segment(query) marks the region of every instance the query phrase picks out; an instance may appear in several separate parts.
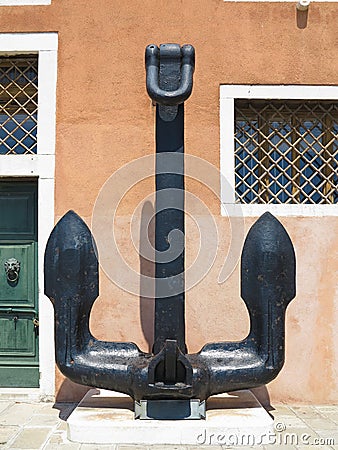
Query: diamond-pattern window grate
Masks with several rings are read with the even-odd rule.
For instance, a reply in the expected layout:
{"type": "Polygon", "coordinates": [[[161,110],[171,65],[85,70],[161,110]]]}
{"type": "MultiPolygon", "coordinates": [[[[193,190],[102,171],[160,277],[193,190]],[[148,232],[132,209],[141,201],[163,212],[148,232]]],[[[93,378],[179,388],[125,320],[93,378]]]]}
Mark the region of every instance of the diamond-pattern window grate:
{"type": "Polygon", "coordinates": [[[304,203],[321,204],[338,202],[337,187],[338,133],[338,101],[251,100],[235,100],[235,178],[236,202],[241,203],[304,203]]]}
{"type": "Polygon", "coordinates": [[[4,57],[0,57],[0,155],[11,154],[37,154],[37,118],[38,96],[38,58],[35,54],[26,56],[4,57]]]}

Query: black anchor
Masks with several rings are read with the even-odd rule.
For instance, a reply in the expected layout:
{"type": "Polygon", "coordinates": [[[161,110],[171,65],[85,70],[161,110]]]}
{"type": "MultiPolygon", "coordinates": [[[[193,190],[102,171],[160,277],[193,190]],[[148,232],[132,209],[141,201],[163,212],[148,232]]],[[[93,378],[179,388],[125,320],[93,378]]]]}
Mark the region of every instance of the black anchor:
{"type": "Polygon", "coordinates": [[[170,251],[171,240],[177,239],[181,248],[180,254],[170,261],[156,260],[154,345],[151,353],[144,353],[133,343],[100,341],[93,337],[89,330],[90,311],[98,295],[98,265],[91,232],[79,216],[71,210],[65,214],[52,231],[45,251],[45,293],[53,303],[55,314],[55,340],[57,365],[63,374],[76,383],[126,393],[135,400],[136,418],[199,418],[204,416],[204,402],[210,395],[261,386],[276,378],[284,363],[285,317],[286,308],[295,295],[295,257],[292,243],[286,231],[279,221],[269,213],[263,214],[251,228],[245,240],[241,258],[241,296],[249,311],[251,326],[248,337],[239,342],[208,343],[197,354],[188,354],[185,342],[184,293],[184,192],[184,101],[191,95],[194,67],[194,49],[191,45],[165,44],[159,47],[150,44],[146,49],[147,90],[156,105],[156,221],[155,246],[159,254],[170,251]],[[162,172],[167,163],[170,169],[167,174],[162,172]],[[173,237],[172,230],[180,232],[173,237]]]}

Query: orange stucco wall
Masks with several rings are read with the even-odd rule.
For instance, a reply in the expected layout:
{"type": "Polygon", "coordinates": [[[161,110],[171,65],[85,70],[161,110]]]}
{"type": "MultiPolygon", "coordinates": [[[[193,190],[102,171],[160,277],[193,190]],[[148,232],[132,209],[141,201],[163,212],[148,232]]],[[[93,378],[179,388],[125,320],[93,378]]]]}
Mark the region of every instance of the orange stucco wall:
{"type": "MultiPolygon", "coordinates": [[[[338,83],[338,3],[311,3],[308,14],[297,13],[295,3],[235,3],[218,0],[138,0],[128,1],[95,0],[52,0],[52,6],[0,7],[0,32],[34,32],[57,31],[59,35],[57,99],[56,183],[56,220],[69,209],[74,209],[90,224],[94,203],[101,187],[111,174],[131,160],[154,152],[154,109],[145,89],[144,48],[150,43],[176,42],[194,44],[196,51],[196,67],[193,93],[186,106],[186,152],[203,158],[219,166],[219,84],[306,84],[333,85],[338,83]]],[[[279,377],[259,393],[273,400],[322,403],[338,401],[338,331],[337,286],[335,275],[337,268],[337,217],[301,218],[281,218],[293,241],[297,256],[297,296],[288,309],[286,329],[286,364],[279,377]]],[[[187,342],[190,351],[197,351],[206,341],[241,339],[248,330],[248,317],[243,303],[239,297],[239,266],[222,286],[217,281],[219,271],[226,254],[230,231],[228,220],[220,216],[219,200],[196,183],[187,183],[188,189],[204,200],[214,215],[219,230],[220,248],[214,266],[201,282],[186,294],[187,342]]],[[[93,332],[99,338],[134,341],[143,349],[147,349],[152,338],[151,317],[152,303],[119,289],[101,274],[101,294],[94,307],[91,324],[93,332]]],[[[132,195],[126,196],[119,209],[117,234],[122,248],[136,269],[140,264],[137,254],[129,251],[128,229],[133,209],[153,188],[153,181],[134,187],[132,195]]],[[[78,399],[83,389],[66,380],[57,373],[57,390],[60,401],[78,399]]],[[[196,253],[198,237],[196,228],[188,219],[187,226],[188,256],[196,253]]],[[[253,223],[254,219],[247,218],[246,229],[253,223]]]]}

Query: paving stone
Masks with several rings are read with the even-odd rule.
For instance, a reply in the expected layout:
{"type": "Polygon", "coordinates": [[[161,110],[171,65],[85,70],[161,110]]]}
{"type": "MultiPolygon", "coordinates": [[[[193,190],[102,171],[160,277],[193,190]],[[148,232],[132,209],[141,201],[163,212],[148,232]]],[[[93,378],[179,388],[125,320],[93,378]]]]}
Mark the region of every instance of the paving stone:
{"type": "Polygon", "coordinates": [[[23,429],[12,443],[10,448],[14,448],[22,450],[25,449],[39,449],[44,444],[47,439],[49,434],[50,434],[51,430],[50,428],[37,428],[27,428],[23,429]]]}
{"type": "Polygon", "coordinates": [[[59,450],[60,448],[63,450],[80,450],[80,444],[72,443],[63,443],[59,444],[53,443],[47,443],[47,445],[43,447],[43,450],[59,450]]]}
{"type": "MultiPolygon", "coordinates": [[[[173,448],[178,448],[181,450],[181,448],[185,450],[204,450],[202,449],[209,450],[218,450],[223,449],[230,450],[235,447],[220,446],[222,445],[216,446],[202,445],[198,446],[192,445],[186,445],[186,446],[179,447],[181,446],[173,446],[173,448]]],[[[153,450],[153,446],[148,446],[149,450],[153,450]]],[[[241,449],[241,450],[245,448],[243,447],[237,447],[238,450],[241,449]]],[[[168,445],[167,447],[163,447],[168,449],[170,448],[168,445]]],[[[260,447],[256,447],[257,450],[260,447]]]]}
{"type": "MultiPolygon", "coordinates": [[[[14,402],[10,402],[0,401],[0,414],[8,408],[12,406],[13,404],[14,406],[14,402]]],[[[1,419],[0,422],[1,424],[1,419]]]]}
{"type": "Polygon", "coordinates": [[[0,445],[4,445],[18,433],[20,429],[20,427],[16,426],[0,426],[0,445]]]}
{"type": "Polygon", "coordinates": [[[305,446],[298,446],[298,450],[306,450],[310,449],[323,450],[332,450],[332,447],[328,446],[314,445],[309,445],[305,446]]]}
{"type": "Polygon", "coordinates": [[[38,412],[42,408],[37,404],[15,403],[0,414],[0,425],[22,425],[26,424],[34,413],[38,412]]]}
{"type": "Polygon", "coordinates": [[[43,426],[53,427],[57,425],[60,421],[60,420],[57,416],[46,414],[34,414],[31,418],[27,423],[28,428],[29,427],[36,426],[45,427],[43,426]]]}
{"type": "Polygon", "coordinates": [[[53,433],[48,440],[48,443],[57,444],[62,444],[66,442],[67,441],[66,434],[65,432],[59,432],[57,431],[53,433]]]}
{"type": "MultiPolygon", "coordinates": [[[[165,445],[158,446],[126,445],[108,445],[82,444],[70,442],[67,438],[65,420],[74,408],[76,404],[55,404],[51,403],[39,404],[17,403],[0,401],[0,448],[25,450],[32,449],[55,450],[195,450],[205,448],[209,450],[223,449],[248,450],[253,448],[249,446],[235,447],[231,446],[165,445]]],[[[338,450],[338,407],[333,405],[305,406],[291,406],[279,403],[270,413],[275,419],[275,424],[281,422],[285,430],[279,434],[276,430],[276,441],[275,445],[255,446],[255,450],[338,450]],[[306,441],[302,441],[302,435],[306,435],[306,441]]]]}
{"type": "Polygon", "coordinates": [[[280,450],[278,449],[285,450],[297,450],[297,448],[296,446],[288,445],[282,445],[284,446],[276,445],[267,445],[263,447],[264,449],[265,450],[280,450]]]}
{"type": "MultiPolygon", "coordinates": [[[[103,444],[99,445],[95,444],[82,444],[81,446],[81,450],[117,450],[117,446],[115,445],[107,445],[103,444]]],[[[135,450],[135,446],[134,449],[135,450]]]]}
{"type": "Polygon", "coordinates": [[[275,445],[271,446],[264,446],[264,449],[267,450],[285,450],[297,450],[297,448],[296,446],[288,445],[281,445],[283,446],[278,445],[275,445]]]}
{"type": "Polygon", "coordinates": [[[314,409],[315,408],[321,411],[328,411],[337,412],[338,410],[338,405],[314,405],[314,409]]]}
{"type": "Polygon", "coordinates": [[[57,430],[59,430],[66,431],[67,429],[67,422],[63,420],[60,420],[59,425],[58,423],[57,430]]]}
{"type": "MultiPolygon", "coordinates": [[[[200,450],[204,448],[206,450],[220,450],[220,448],[226,450],[232,450],[234,449],[239,450],[243,448],[241,447],[234,447],[222,445],[220,446],[212,446],[206,445],[208,446],[203,445],[199,447],[198,446],[199,450],[200,450]]],[[[256,445],[256,450],[263,449],[263,447],[257,446],[256,445]]]]}
{"type": "MultiPolygon", "coordinates": [[[[220,447],[229,450],[229,448],[236,448],[238,450],[244,450],[257,449],[255,450],[261,449],[264,447],[262,446],[248,446],[232,447],[228,447],[222,446],[220,447]]],[[[197,449],[201,450],[202,447],[203,450],[203,446],[201,447],[202,446],[198,447],[192,447],[197,450],[197,449]]],[[[191,450],[190,447],[187,447],[187,450],[191,450]]],[[[209,450],[210,447],[206,447],[206,450],[209,450]]]]}
{"type": "MultiPolygon", "coordinates": [[[[61,447],[64,450],[77,450],[81,448],[81,444],[79,443],[72,442],[67,439],[67,435],[66,431],[60,431],[57,429],[51,436],[47,442],[47,444],[43,449],[43,450],[47,449],[50,450],[56,450],[61,447]]],[[[95,447],[93,444],[91,448],[95,447]]]]}
{"type": "Polygon", "coordinates": [[[288,416],[293,417],[295,416],[295,412],[286,405],[282,404],[276,404],[278,405],[273,405],[274,410],[273,408],[271,411],[268,411],[271,416],[276,417],[288,416]]]}
{"type": "Polygon", "coordinates": [[[280,433],[276,433],[274,440],[271,440],[271,444],[279,446],[291,446],[308,445],[312,443],[318,436],[311,428],[307,427],[296,428],[290,427],[284,432],[280,433]]]}
{"type": "Polygon", "coordinates": [[[60,411],[59,409],[55,407],[55,404],[50,402],[43,405],[40,411],[41,414],[48,414],[53,415],[58,417],[60,413],[60,411]]]}
{"type": "MultiPolygon", "coordinates": [[[[148,445],[150,446],[144,446],[150,450],[163,450],[161,449],[168,450],[186,450],[188,446],[184,445],[148,445]]],[[[210,449],[210,445],[206,448],[210,449]]]]}
{"type": "Polygon", "coordinates": [[[132,445],[120,444],[122,445],[117,445],[116,449],[119,450],[147,450],[151,448],[147,446],[149,445],[132,445]]]}
{"type": "Polygon", "coordinates": [[[297,416],[301,418],[301,419],[306,418],[323,418],[323,415],[320,413],[321,412],[312,406],[292,406],[291,408],[297,416]]]}
{"type": "Polygon", "coordinates": [[[279,418],[281,419],[275,419],[274,422],[274,427],[276,431],[288,431],[289,428],[298,428],[307,427],[306,423],[301,419],[295,415],[294,416],[279,418]]]}
{"type": "Polygon", "coordinates": [[[317,442],[319,445],[330,445],[328,446],[338,445],[338,430],[334,429],[336,430],[318,430],[317,433],[320,439],[321,440],[317,442]]]}
{"type": "Polygon", "coordinates": [[[307,417],[306,422],[311,428],[317,432],[317,430],[323,431],[326,430],[336,430],[337,428],[337,424],[336,424],[327,418],[308,418],[307,417]]]}
{"type": "Polygon", "coordinates": [[[319,437],[317,433],[310,428],[289,428],[283,435],[278,442],[279,444],[294,445],[300,446],[309,445],[313,444],[318,437],[319,437]]]}
{"type": "Polygon", "coordinates": [[[82,444],[69,442],[56,443],[52,443],[48,442],[43,448],[43,450],[57,450],[61,448],[63,450],[80,450],[82,444]]]}
{"type": "MultiPolygon", "coordinates": [[[[149,445],[142,448],[147,448],[150,450],[186,450],[188,446],[184,445],[149,445]]],[[[208,450],[213,447],[207,446],[207,448],[208,450]]],[[[219,447],[218,445],[218,450],[219,450],[220,445],[219,447]]],[[[202,446],[198,447],[201,448],[201,447],[202,446]]],[[[203,446],[202,447],[203,449],[203,446]]]]}
{"type": "Polygon", "coordinates": [[[317,407],[316,405],[315,409],[325,418],[329,418],[329,419],[333,418],[337,418],[338,414],[338,407],[317,407]]]}
{"type": "MultiPolygon", "coordinates": [[[[136,445],[132,445],[120,444],[122,445],[117,445],[116,448],[118,450],[147,450],[153,447],[148,446],[136,445]]],[[[163,445],[162,447],[164,447],[163,445]]]]}
{"type": "Polygon", "coordinates": [[[326,418],[338,424],[338,410],[334,412],[333,411],[327,412],[321,412],[322,416],[322,418],[326,419],[326,418]]]}

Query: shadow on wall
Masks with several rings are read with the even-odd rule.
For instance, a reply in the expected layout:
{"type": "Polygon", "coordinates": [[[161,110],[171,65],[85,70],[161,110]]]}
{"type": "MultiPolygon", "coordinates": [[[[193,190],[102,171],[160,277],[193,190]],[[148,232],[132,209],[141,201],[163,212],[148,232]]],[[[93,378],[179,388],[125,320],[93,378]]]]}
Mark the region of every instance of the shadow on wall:
{"type": "Polygon", "coordinates": [[[142,208],[140,228],[139,254],[140,260],[140,297],[139,301],[140,309],[140,318],[143,335],[148,344],[148,352],[152,351],[154,340],[154,325],[155,303],[155,285],[154,281],[155,275],[155,226],[154,207],[150,201],[146,201],[142,208]],[[146,292],[153,292],[152,298],[145,296],[146,292]],[[148,279],[144,277],[149,277],[148,279]]]}
{"type": "Polygon", "coordinates": [[[62,381],[61,385],[57,389],[56,398],[56,402],[62,403],[75,402],[79,402],[90,389],[93,389],[90,387],[77,384],[66,378],[62,381]]]}

